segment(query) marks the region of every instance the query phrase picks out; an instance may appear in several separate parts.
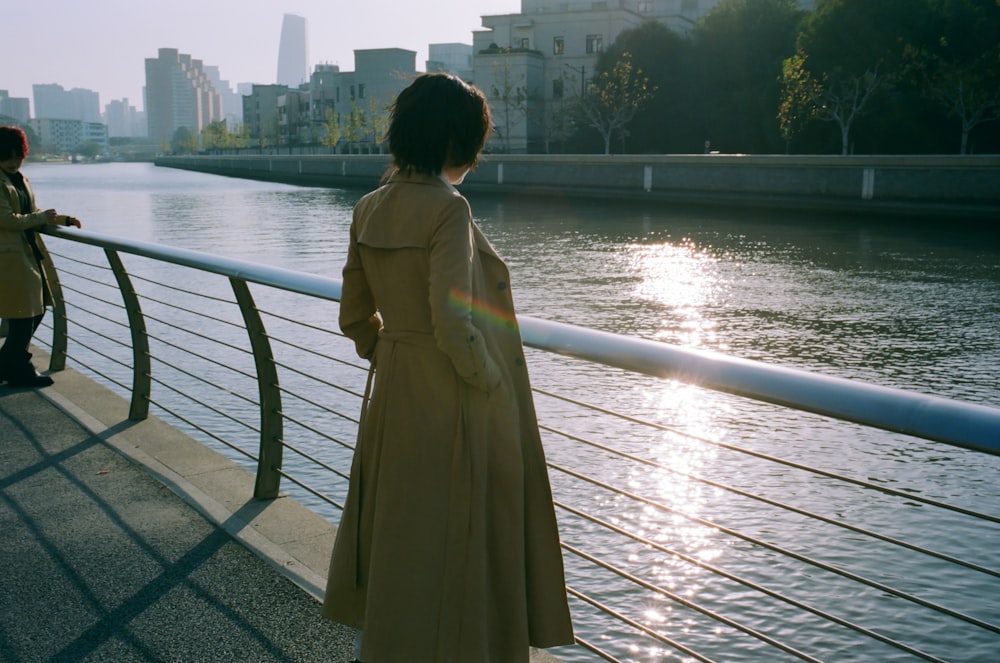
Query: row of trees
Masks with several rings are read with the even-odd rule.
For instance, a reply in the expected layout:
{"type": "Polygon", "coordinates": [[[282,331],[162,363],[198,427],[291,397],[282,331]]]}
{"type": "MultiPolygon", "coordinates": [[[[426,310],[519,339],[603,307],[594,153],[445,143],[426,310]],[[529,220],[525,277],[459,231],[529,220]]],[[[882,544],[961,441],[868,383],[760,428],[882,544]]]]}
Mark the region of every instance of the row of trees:
{"type": "Polygon", "coordinates": [[[568,142],[570,151],[700,152],[706,139],[721,151],[752,153],[808,152],[911,153],[1000,152],[1000,42],[1000,0],[821,0],[813,12],[803,12],[794,0],[723,0],[684,37],[653,21],[623,33],[602,56],[574,115],[577,131],[568,142]]]}
{"type": "Polygon", "coordinates": [[[223,150],[237,150],[250,148],[295,147],[306,145],[318,145],[347,152],[380,151],[381,138],[387,130],[388,107],[385,102],[372,98],[362,102],[352,101],[342,114],[326,106],[323,119],[295,118],[282,124],[276,115],[259,128],[258,135],[252,136],[247,123],[237,123],[231,126],[225,121],[213,121],[198,133],[188,127],[179,127],[163,150],[177,154],[223,150]]]}
{"type": "MultiPolygon", "coordinates": [[[[803,11],[796,0],[723,0],[683,36],[652,20],[621,34],[600,57],[594,72],[564,70],[557,82],[560,92],[545,104],[545,117],[526,116],[533,92],[510,66],[509,57],[498,57],[488,93],[496,127],[495,149],[510,151],[511,129],[526,119],[541,127],[543,151],[683,153],[701,152],[706,144],[727,153],[999,153],[1000,145],[1000,0],[819,0],[814,11],[803,11]]],[[[336,114],[330,108],[311,111],[321,117],[274,119],[251,138],[245,128],[213,123],[198,136],[176,135],[170,147],[175,151],[306,145],[322,145],[352,152],[377,150],[387,122],[386,101],[352,99],[350,108],[336,114]]],[[[499,56],[516,55],[518,50],[493,47],[499,56]]]]}

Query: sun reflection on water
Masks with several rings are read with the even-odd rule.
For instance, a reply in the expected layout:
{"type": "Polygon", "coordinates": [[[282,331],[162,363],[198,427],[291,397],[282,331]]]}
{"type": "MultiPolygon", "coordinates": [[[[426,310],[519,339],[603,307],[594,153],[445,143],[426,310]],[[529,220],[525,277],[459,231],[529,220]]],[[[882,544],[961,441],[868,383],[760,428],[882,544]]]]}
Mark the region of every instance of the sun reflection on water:
{"type": "MultiPolygon", "coordinates": [[[[649,441],[648,455],[659,467],[653,472],[636,471],[633,481],[665,509],[646,505],[631,516],[650,540],[678,554],[645,551],[645,566],[661,587],[690,601],[705,590],[711,576],[699,564],[711,564],[722,558],[728,549],[716,528],[693,519],[713,520],[713,511],[718,508],[718,490],[697,479],[714,475],[719,458],[719,448],[702,440],[719,440],[725,436],[726,404],[706,390],[666,379],[657,388],[645,391],[645,406],[660,421],[669,423],[670,431],[663,431],[649,441]]],[[[686,238],[676,243],[634,244],[627,247],[637,279],[634,296],[662,307],[661,323],[654,336],[659,340],[686,347],[720,349],[717,312],[730,292],[730,284],[722,274],[720,258],[710,249],[686,238]]],[[[681,616],[662,605],[648,605],[643,622],[658,631],[674,622],[672,628],[685,629],[687,625],[673,621],[681,616]]]]}
{"type": "Polygon", "coordinates": [[[720,259],[709,248],[698,245],[695,241],[685,238],[677,243],[633,244],[628,247],[636,274],[641,275],[634,294],[639,298],[663,306],[665,317],[656,335],[659,339],[690,347],[700,347],[707,344],[717,348],[717,322],[708,315],[729,292],[729,284],[720,275],[720,259]]]}

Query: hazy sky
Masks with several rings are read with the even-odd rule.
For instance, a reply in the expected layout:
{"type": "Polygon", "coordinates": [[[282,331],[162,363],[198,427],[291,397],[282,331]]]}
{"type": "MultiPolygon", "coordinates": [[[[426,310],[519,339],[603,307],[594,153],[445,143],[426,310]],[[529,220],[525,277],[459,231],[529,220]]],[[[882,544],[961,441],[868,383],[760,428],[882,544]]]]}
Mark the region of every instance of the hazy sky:
{"type": "Polygon", "coordinates": [[[175,48],[209,65],[219,66],[221,77],[231,83],[275,83],[279,41],[283,14],[290,13],[306,17],[310,67],[318,63],[339,64],[343,71],[354,70],[353,50],[394,47],[417,51],[416,68],[423,71],[429,43],[472,43],[472,32],[481,28],[481,15],[519,13],[521,0],[89,0],[4,0],[1,11],[5,64],[0,70],[0,89],[7,89],[11,96],[30,98],[34,115],[33,83],[57,83],[66,89],[85,88],[99,92],[101,112],[109,101],[127,97],[131,105],[143,109],[142,90],[145,80],[144,59],[157,57],[158,48],[175,48]]]}

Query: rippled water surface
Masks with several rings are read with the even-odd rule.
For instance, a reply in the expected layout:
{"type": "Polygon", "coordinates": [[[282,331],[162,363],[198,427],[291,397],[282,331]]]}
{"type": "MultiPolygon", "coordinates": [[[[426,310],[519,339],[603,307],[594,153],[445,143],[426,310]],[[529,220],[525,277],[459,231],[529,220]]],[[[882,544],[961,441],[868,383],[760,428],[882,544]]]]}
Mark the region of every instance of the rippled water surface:
{"type": "MultiPolygon", "coordinates": [[[[470,195],[477,221],[509,264],[519,313],[982,404],[1000,405],[1000,232],[952,224],[797,213],[676,209],[672,206],[470,195]]],[[[550,461],[649,494],[678,513],[649,508],[624,497],[600,493],[559,471],[552,474],[557,500],[587,505],[605,518],[705,562],[727,564],[748,574],[779,573],[787,593],[841,598],[840,610],[871,626],[906,634],[947,660],[988,661],[999,643],[995,634],[951,644],[934,622],[916,626],[874,590],[855,594],[839,580],[725,535],[724,527],[739,528],[773,542],[890,580],[894,572],[880,547],[859,548],[792,513],[766,511],[737,493],[691,477],[706,477],[738,491],[760,491],[798,506],[1000,567],[1000,529],[943,519],[937,511],[917,509],[901,522],[896,501],[854,491],[742,452],[773,455],[848,476],[897,484],[929,497],[1000,515],[1000,459],[855,426],[536,352],[528,353],[534,385],[669,426],[694,438],[655,428],[608,428],[558,401],[539,395],[540,420],[579,436],[599,435],[620,451],[641,456],[655,465],[642,467],[612,462],[602,452],[584,453],[555,435],[545,436],[550,461]],[[701,444],[698,439],[719,441],[734,447],[701,444]],[[711,527],[688,517],[711,519],[711,527]]],[[[139,164],[27,166],[40,204],[81,217],[87,230],[198,250],[339,278],[352,206],[363,192],[295,187],[203,175],[139,164]]],[[[618,557],[680,594],[733,610],[765,630],[780,614],[758,614],[750,597],[690,564],[649,555],[648,545],[625,549],[602,539],[595,525],[559,514],[565,541],[618,557]]],[[[916,560],[897,581],[1000,623],[1000,584],[986,585],[929,561],[916,560]]],[[[644,622],[685,636],[717,660],[763,660],[752,646],[739,646],[655,601],[646,606],[644,622]]],[[[852,648],[851,641],[794,616],[798,646],[823,642],[837,661],[910,660],[852,648]]],[[[606,580],[570,559],[567,578],[585,590],[608,590],[610,602],[630,603],[606,580]]],[[[575,613],[578,631],[598,643],[625,636],[575,613]]],[[[655,646],[637,645],[618,656],[633,661],[678,660],[655,646]]],[[[299,315],[322,325],[335,325],[335,308],[307,302],[299,315]]],[[[559,653],[566,660],[595,660],[577,649],[559,653]]]]}

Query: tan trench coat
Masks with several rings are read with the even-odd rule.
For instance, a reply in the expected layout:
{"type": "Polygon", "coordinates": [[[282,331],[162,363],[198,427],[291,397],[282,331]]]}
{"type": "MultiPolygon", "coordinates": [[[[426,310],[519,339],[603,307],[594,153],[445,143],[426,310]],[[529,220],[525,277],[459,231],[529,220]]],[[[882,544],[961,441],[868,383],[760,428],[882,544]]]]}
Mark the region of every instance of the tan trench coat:
{"type": "Polygon", "coordinates": [[[364,197],[355,208],[343,285],[339,325],[356,344],[359,356],[375,358],[375,381],[353,461],[350,486],[332,558],[323,615],[364,631],[361,659],[365,663],[517,663],[528,661],[529,646],[549,647],[573,642],[560,547],[547,472],[505,265],[472,220],[469,204],[454,188],[438,177],[396,173],[384,186],[364,197]]]}
{"type": "MultiPolygon", "coordinates": [[[[32,213],[21,215],[17,191],[5,172],[0,172],[0,240],[0,318],[30,318],[43,314],[45,306],[52,304],[47,295],[47,289],[43,287],[44,273],[29,244],[24,231],[43,226],[48,223],[44,213],[38,210],[28,178],[23,179],[30,198],[32,213]]],[[[36,244],[44,257],[43,264],[49,260],[41,236],[36,236],[36,244]]]]}

